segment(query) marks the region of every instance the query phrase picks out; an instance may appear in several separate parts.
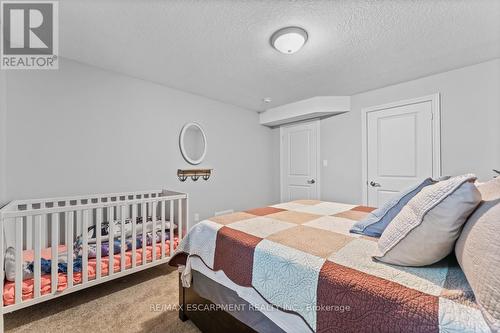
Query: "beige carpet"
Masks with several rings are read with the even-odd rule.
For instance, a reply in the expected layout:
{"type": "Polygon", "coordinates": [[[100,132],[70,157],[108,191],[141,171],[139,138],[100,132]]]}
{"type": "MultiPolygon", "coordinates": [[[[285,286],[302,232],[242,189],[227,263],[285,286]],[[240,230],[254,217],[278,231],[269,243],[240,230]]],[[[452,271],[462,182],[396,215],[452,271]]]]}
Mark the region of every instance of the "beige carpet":
{"type": "Polygon", "coordinates": [[[12,332],[140,332],[174,332],[183,333],[200,332],[190,321],[182,323],[178,318],[178,312],[174,309],[168,310],[178,303],[178,280],[177,271],[166,265],[162,265],[109,282],[64,296],[5,315],[5,332],[12,332]]]}

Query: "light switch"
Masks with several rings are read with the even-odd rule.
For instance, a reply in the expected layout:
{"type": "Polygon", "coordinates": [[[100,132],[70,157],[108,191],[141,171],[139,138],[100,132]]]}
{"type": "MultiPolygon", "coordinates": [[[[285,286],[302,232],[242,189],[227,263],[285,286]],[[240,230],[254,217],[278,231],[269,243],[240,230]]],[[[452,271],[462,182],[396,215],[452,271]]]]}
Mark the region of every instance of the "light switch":
{"type": "Polygon", "coordinates": [[[328,160],[323,160],[323,167],[327,167],[328,165],[328,160]]]}

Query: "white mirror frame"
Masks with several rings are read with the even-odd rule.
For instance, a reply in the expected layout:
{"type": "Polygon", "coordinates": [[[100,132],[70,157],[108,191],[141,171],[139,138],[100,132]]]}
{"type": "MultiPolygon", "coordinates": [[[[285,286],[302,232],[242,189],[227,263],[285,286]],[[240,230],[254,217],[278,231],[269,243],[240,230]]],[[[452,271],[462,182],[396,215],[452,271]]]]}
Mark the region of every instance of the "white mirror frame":
{"type": "Polygon", "coordinates": [[[179,139],[179,144],[182,156],[189,163],[193,165],[197,165],[201,163],[204,159],[206,155],[207,151],[207,139],[204,131],[200,124],[199,124],[195,122],[191,122],[184,125],[181,131],[179,139]],[[203,137],[204,145],[204,150],[202,155],[199,159],[195,160],[191,159],[188,155],[183,144],[186,131],[192,126],[197,127],[201,132],[203,137]]]}

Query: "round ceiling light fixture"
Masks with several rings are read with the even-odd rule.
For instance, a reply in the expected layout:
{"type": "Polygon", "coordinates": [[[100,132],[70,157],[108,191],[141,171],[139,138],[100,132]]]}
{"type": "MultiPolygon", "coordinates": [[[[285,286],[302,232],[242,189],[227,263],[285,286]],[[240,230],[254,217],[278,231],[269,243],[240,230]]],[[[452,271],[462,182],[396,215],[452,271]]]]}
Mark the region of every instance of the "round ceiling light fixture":
{"type": "Polygon", "coordinates": [[[287,27],[279,30],[274,33],[271,37],[270,41],[272,46],[277,50],[282,53],[287,54],[291,54],[295,53],[301,49],[306,42],[308,38],[307,32],[303,29],[299,27],[287,27]]]}

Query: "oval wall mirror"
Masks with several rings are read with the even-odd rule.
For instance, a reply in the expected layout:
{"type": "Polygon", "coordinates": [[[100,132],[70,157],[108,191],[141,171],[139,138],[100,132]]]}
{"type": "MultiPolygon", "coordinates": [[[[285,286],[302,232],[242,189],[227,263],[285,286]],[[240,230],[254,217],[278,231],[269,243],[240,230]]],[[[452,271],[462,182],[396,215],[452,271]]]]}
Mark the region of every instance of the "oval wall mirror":
{"type": "Polygon", "coordinates": [[[205,133],[202,127],[197,123],[192,122],[183,126],[180,135],[179,143],[182,156],[187,162],[193,165],[200,164],[203,160],[206,154],[207,148],[207,141],[205,133]]]}

